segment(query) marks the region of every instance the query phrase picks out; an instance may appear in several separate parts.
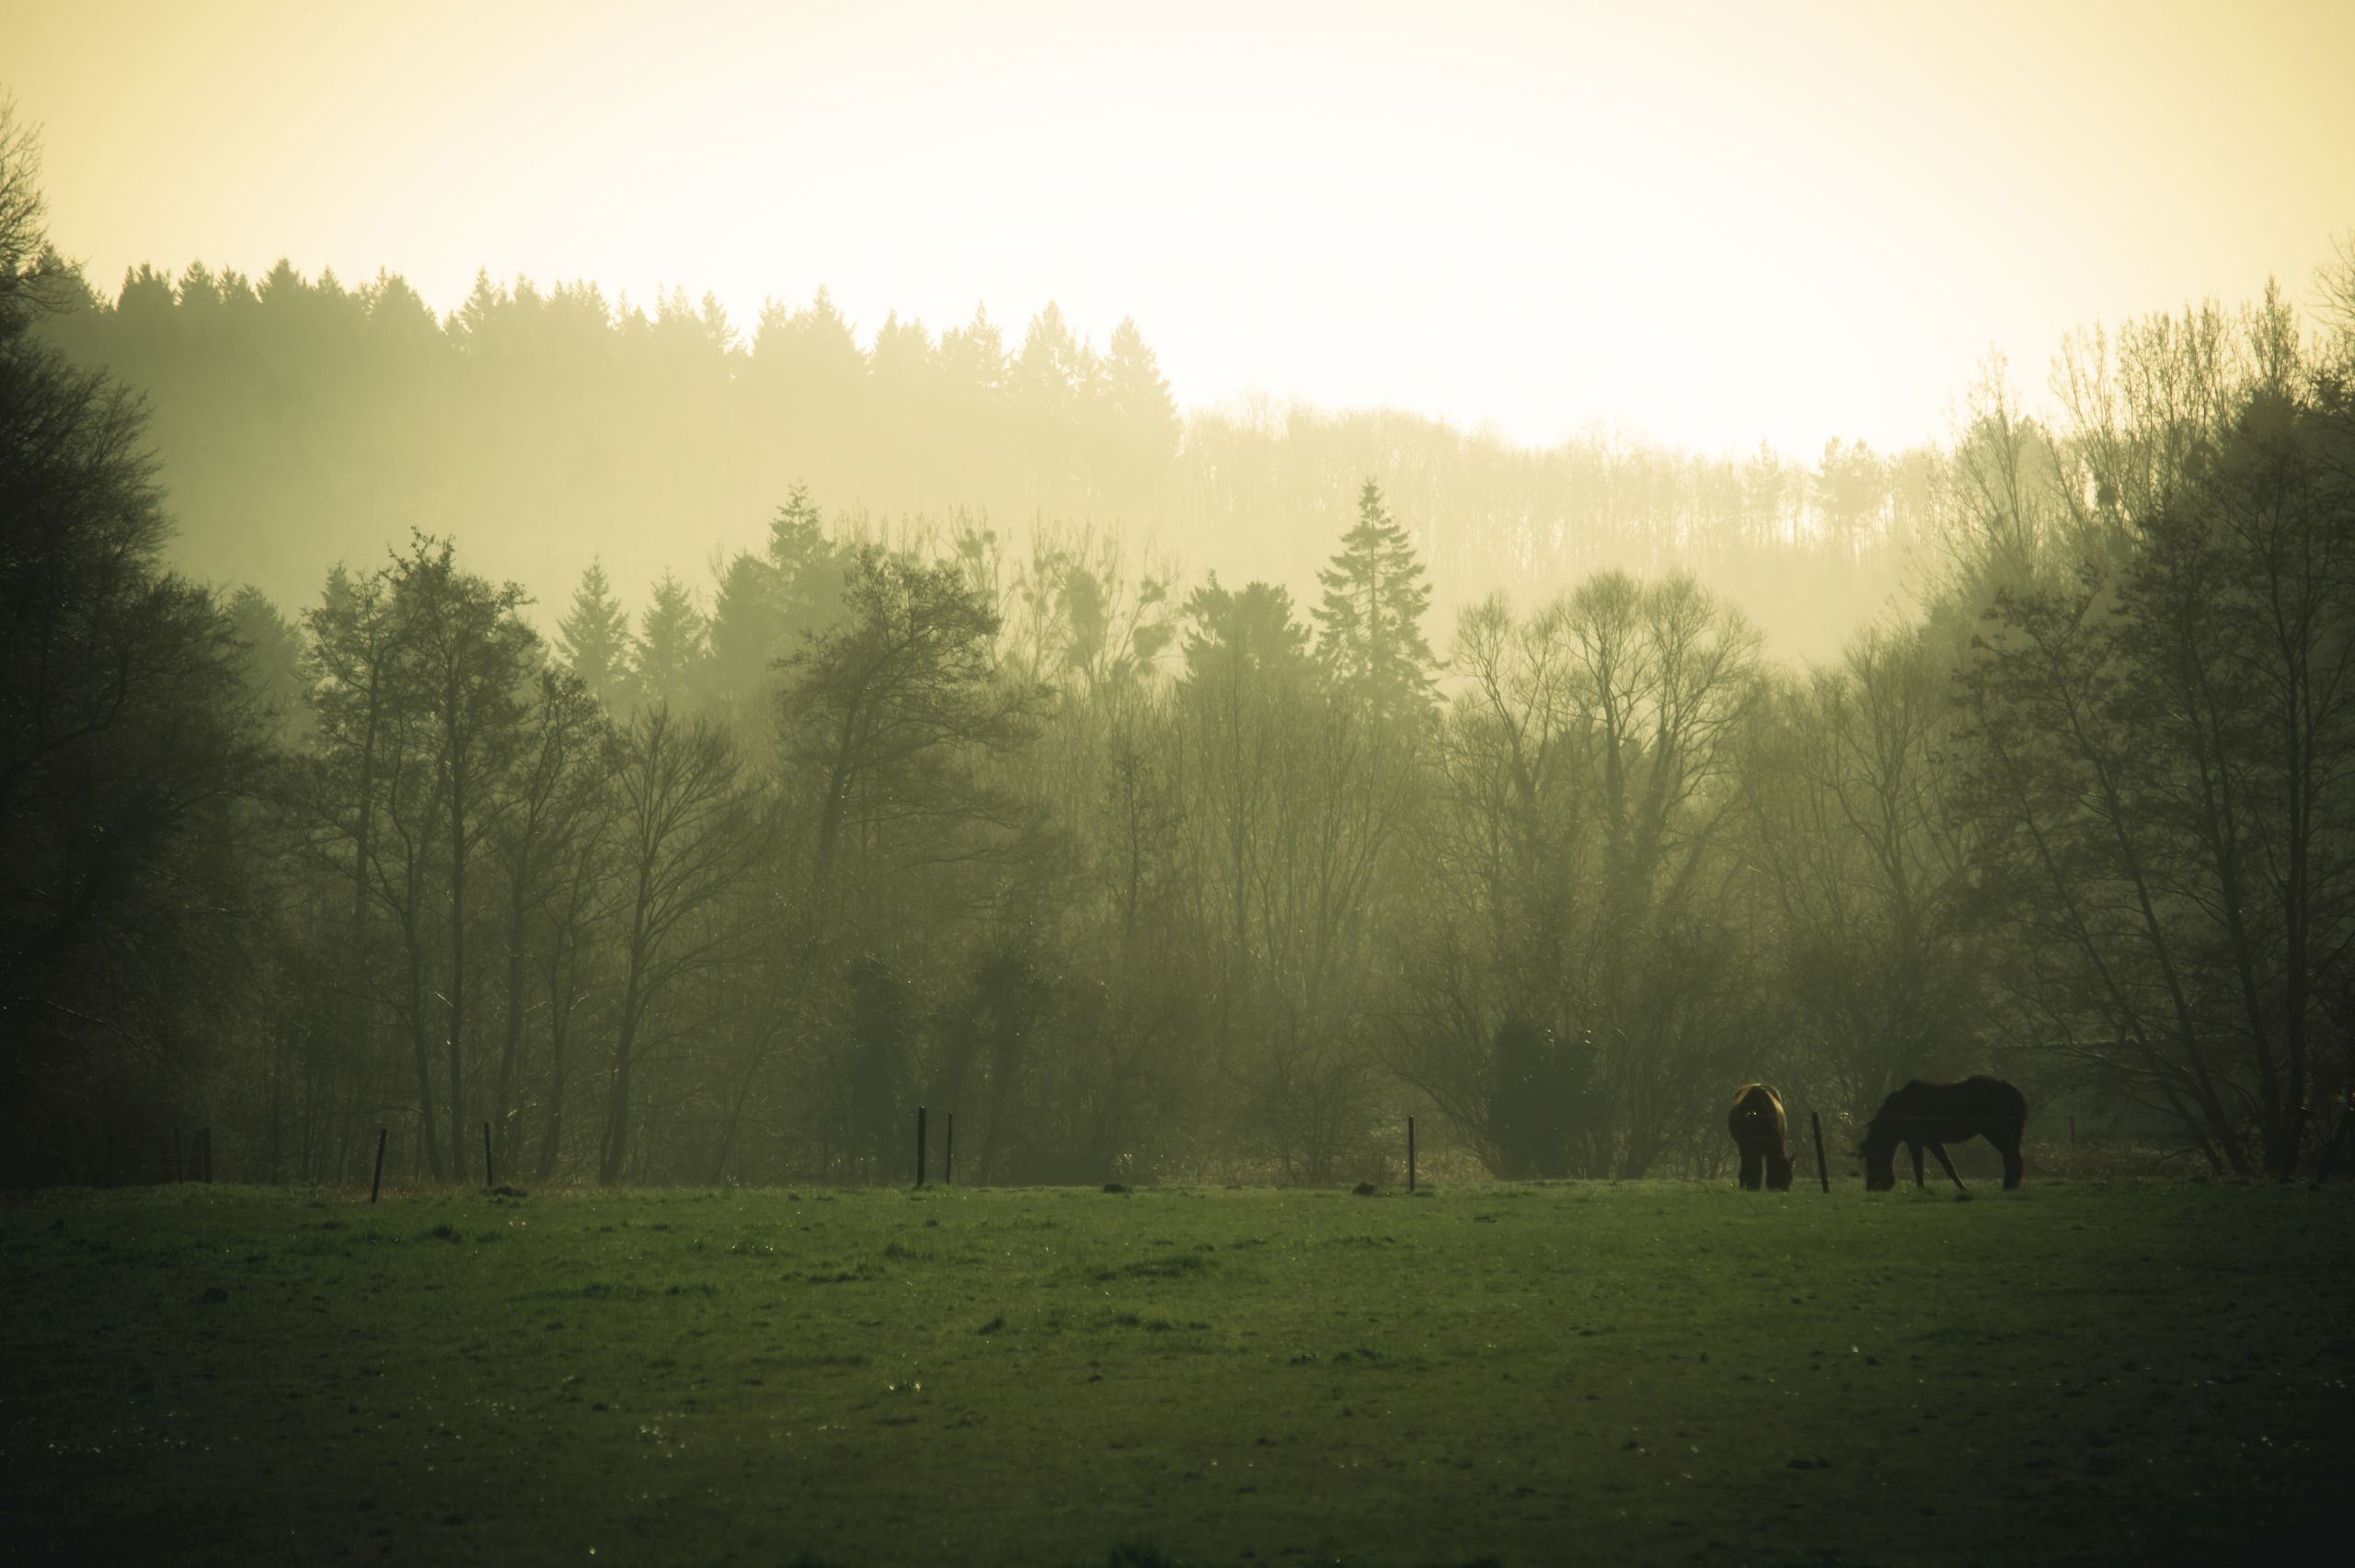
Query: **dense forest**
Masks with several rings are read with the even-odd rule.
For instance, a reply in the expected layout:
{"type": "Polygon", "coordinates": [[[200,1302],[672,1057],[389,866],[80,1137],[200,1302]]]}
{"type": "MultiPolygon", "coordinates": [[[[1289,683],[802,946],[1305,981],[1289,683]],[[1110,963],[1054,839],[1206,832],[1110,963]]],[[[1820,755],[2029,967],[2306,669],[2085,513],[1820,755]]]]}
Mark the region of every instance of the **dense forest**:
{"type": "Polygon", "coordinates": [[[2289,1171],[2339,1123],[2349,1083],[2355,882],[2355,253],[2336,269],[2315,331],[2282,297],[2138,321],[2064,345],[2043,421],[1992,374],[1950,449],[1889,461],[1843,449],[1804,472],[1585,442],[1529,453],[1397,416],[1179,418],[1142,338],[1127,327],[1097,356],[1044,313],[1011,354],[985,318],[938,337],[891,322],[865,351],[823,299],[738,336],[713,307],[612,310],[592,288],[490,287],[441,322],[401,282],[139,273],[109,305],[48,249],[29,140],[0,126],[0,1127],[10,1181],[100,1179],[156,1128],[211,1126],[224,1177],[363,1183],[380,1127],[404,1175],[620,1183],[904,1179],[913,1106],[956,1112],[959,1178],[1008,1184],[1206,1175],[1310,1182],[1383,1175],[1409,1112],[1499,1176],[1629,1176],[1716,1168],[1730,1087],[1761,1076],[1826,1109],[1868,1110],[1894,1082],[1998,1067],[2030,1088],[2142,1106],[2215,1171],[2289,1171]],[[1894,578],[1911,561],[1915,603],[1806,667],[1771,658],[1753,608],[1894,578]],[[668,552],[750,513],[766,523],[683,578],[668,552]],[[256,584],[216,592],[172,561],[256,584]]]}
{"type": "Polygon", "coordinates": [[[824,293],[797,311],[774,303],[742,334],[715,301],[672,292],[653,312],[608,302],[593,284],[497,286],[487,276],[445,320],[390,274],[355,289],[280,265],[259,280],[192,264],[175,280],[143,267],[107,302],[83,286],[42,330],[81,366],[106,369],[150,397],[149,438],[174,500],[176,563],[207,579],[256,584],[282,605],[307,601],[328,564],[372,561],[415,525],[464,541],[476,568],[558,607],[585,560],[598,559],[632,605],[667,572],[706,598],[726,558],[760,544],[764,521],[797,484],[853,527],[896,537],[966,520],[1027,555],[1041,532],[1101,535],[1165,576],[1206,569],[1306,589],[1350,518],[1358,483],[1374,476],[1430,569],[1439,612],[1451,615],[1502,581],[1551,591],[1600,569],[1693,570],[1727,586],[1782,653],[1824,658],[1897,591],[1936,523],[1938,454],[1832,441],[1813,466],[1786,464],[1771,451],[1728,462],[1600,433],[1540,452],[1407,415],[1263,408],[1178,415],[1152,349],[1130,322],[1098,353],[1050,304],[1012,343],[984,312],[935,338],[921,323],[887,319],[864,349],[824,293]]]}

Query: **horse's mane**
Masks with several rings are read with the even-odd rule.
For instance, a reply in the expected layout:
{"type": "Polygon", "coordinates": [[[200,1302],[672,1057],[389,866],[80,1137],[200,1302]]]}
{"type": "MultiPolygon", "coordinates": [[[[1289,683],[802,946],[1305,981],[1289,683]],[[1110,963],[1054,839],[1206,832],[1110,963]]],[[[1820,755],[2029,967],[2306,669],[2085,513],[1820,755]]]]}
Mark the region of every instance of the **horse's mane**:
{"type": "Polygon", "coordinates": [[[1893,1127],[1910,1116],[1905,1104],[1915,1097],[1918,1092],[1936,1088],[1934,1084],[1917,1078],[1910,1080],[1903,1085],[1887,1094],[1867,1124],[1864,1141],[1869,1141],[1886,1120],[1892,1125],[1891,1143],[1898,1139],[1893,1127]]]}

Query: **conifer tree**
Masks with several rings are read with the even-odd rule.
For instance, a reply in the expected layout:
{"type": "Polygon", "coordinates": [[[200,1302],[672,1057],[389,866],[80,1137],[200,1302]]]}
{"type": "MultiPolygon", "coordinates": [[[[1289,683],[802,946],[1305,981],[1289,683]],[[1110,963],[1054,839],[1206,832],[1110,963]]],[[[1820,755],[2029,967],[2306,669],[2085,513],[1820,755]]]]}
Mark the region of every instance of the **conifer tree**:
{"type": "Polygon", "coordinates": [[[1177,455],[1183,424],[1155,356],[1131,318],[1123,318],[1111,334],[1105,363],[1107,393],[1116,428],[1143,458],[1165,464],[1177,455]]]}
{"type": "Polygon", "coordinates": [[[1348,533],[1331,567],[1318,574],[1325,591],[1315,617],[1320,627],[1318,656],[1339,691],[1384,718],[1425,715],[1433,707],[1432,680],[1436,661],[1419,626],[1430,597],[1421,564],[1405,530],[1385,513],[1377,485],[1369,477],[1360,496],[1358,523],[1348,533]]]}
{"type": "MultiPolygon", "coordinates": [[[[788,640],[816,630],[834,615],[845,581],[839,555],[827,536],[820,510],[804,485],[796,483],[772,521],[766,556],[775,577],[775,609],[780,618],[779,635],[788,640]]],[[[794,650],[788,645],[778,651],[785,655],[794,650]]]]}
{"type": "Polygon", "coordinates": [[[652,601],[641,617],[640,633],[633,651],[638,697],[642,703],[684,710],[696,691],[707,652],[706,621],[690,590],[667,570],[656,586],[652,601]]]}
{"type": "Polygon", "coordinates": [[[739,723],[756,714],[765,718],[776,679],[774,667],[785,650],[775,570],[765,559],[750,552],[739,552],[718,572],[707,630],[708,658],[706,684],[715,705],[739,723]]]}
{"type": "Polygon", "coordinates": [[[557,645],[563,660],[607,712],[618,714],[628,706],[631,653],[628,617],[613,594],[601,562],[593,560],[584,571],[569,613],[559,622],[557,645]]]}

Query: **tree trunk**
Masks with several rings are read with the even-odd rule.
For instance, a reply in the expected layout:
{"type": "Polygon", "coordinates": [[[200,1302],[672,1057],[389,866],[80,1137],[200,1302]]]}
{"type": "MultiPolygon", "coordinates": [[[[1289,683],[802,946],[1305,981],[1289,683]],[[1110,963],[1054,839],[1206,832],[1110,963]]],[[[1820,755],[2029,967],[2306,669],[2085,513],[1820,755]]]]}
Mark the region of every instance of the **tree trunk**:
{"type": "Polygon", "coordinates": [[[544,1182],[551,1177],[560,1152],[566,1093],[567,1047],[571,1008],[557,994],[560,959],[552,956],[550,970],[550,999],[551,1008],[549,1108],[537,1165],[537,1178],[544,1182]]]}
{"type": "MultiPolygon", "coordinates": [[[[465,980],[465,865],[464,769],[453,724],[445,726],[445,741],[452,749],[450,756],[451,958],[448,1006],[448,1063],[453,1136],[453,1178],[463,1185],[467,1179],[464,1071],[465,980]]],[[[447,711],[455,715],[455,695],[447,700],[447,711]]]]}
{"type": "Polygon", "coordinates": [[[419,950],[413,931],[407,944],[408,1010],[420,1121],[422,1147],[433,1181],[442,1179],[431,1077],[431,1051],[426,1018],[425,989],[422,973],[422,955],[419,950]]]}
{"type": "Polygon", "coordinates": [[[600,1185],[610,1185],[618,1182],[626,1162],[631,1081],[635,1040],[640,1019],[644,969],[641,941],[634,943],[626,980],[615,1053],[615,1066],[599,1171],[600,1185]]]}
{"type": "Polygon", "coordinates": [[[526,881],[520,868],[512,885],[507,929],[505,1021],[492,1107],[497,1158],[500,1164],[513,1169],[518,1118],[513,1108],[514,1081],[524,1024],[526,881]]]}

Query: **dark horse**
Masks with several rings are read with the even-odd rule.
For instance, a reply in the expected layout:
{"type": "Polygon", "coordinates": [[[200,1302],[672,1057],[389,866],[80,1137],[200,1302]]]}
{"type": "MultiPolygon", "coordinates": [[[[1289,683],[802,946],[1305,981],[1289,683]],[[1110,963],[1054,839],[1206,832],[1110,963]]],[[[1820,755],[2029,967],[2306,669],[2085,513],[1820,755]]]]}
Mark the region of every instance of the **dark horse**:
{"type": "Polygon", "coordinates": [[[1964,1187],[1943,1146],[1982,1135],[2004,1157],[2005,1190],[2018,1187],[2022,1173],[2020,1140],[2028,1111],[2024,1096],[2010,1083],[1991,1077],[1974,1076],[1958,1082],[1934,1083],[1913,1081],[1889,1095],[1869,1124],[1859,1150],[1866,1162],[1867,1191],[1888,1191],[1896,1185],[1892,1156],[1902,1142],[1911,1153],[1917,1186],[1924,1185],[1923,1150],[1926,1146],[1959,1188],[1964,1187]]]}
{"type": "Polygon", "coordinates": [[[1743,1190],[1761,1190],[1762,1185],[1775,1191],[1787,1191],[1792,1185],[1793,1164],[1786,1150],[1786,1115],[1775,1090],[1766,1084],[1752,1082],[1739,1088],[1729,1116],[1729,1129],[1741,1154],[1740,1182],[1743,1190]]]}

